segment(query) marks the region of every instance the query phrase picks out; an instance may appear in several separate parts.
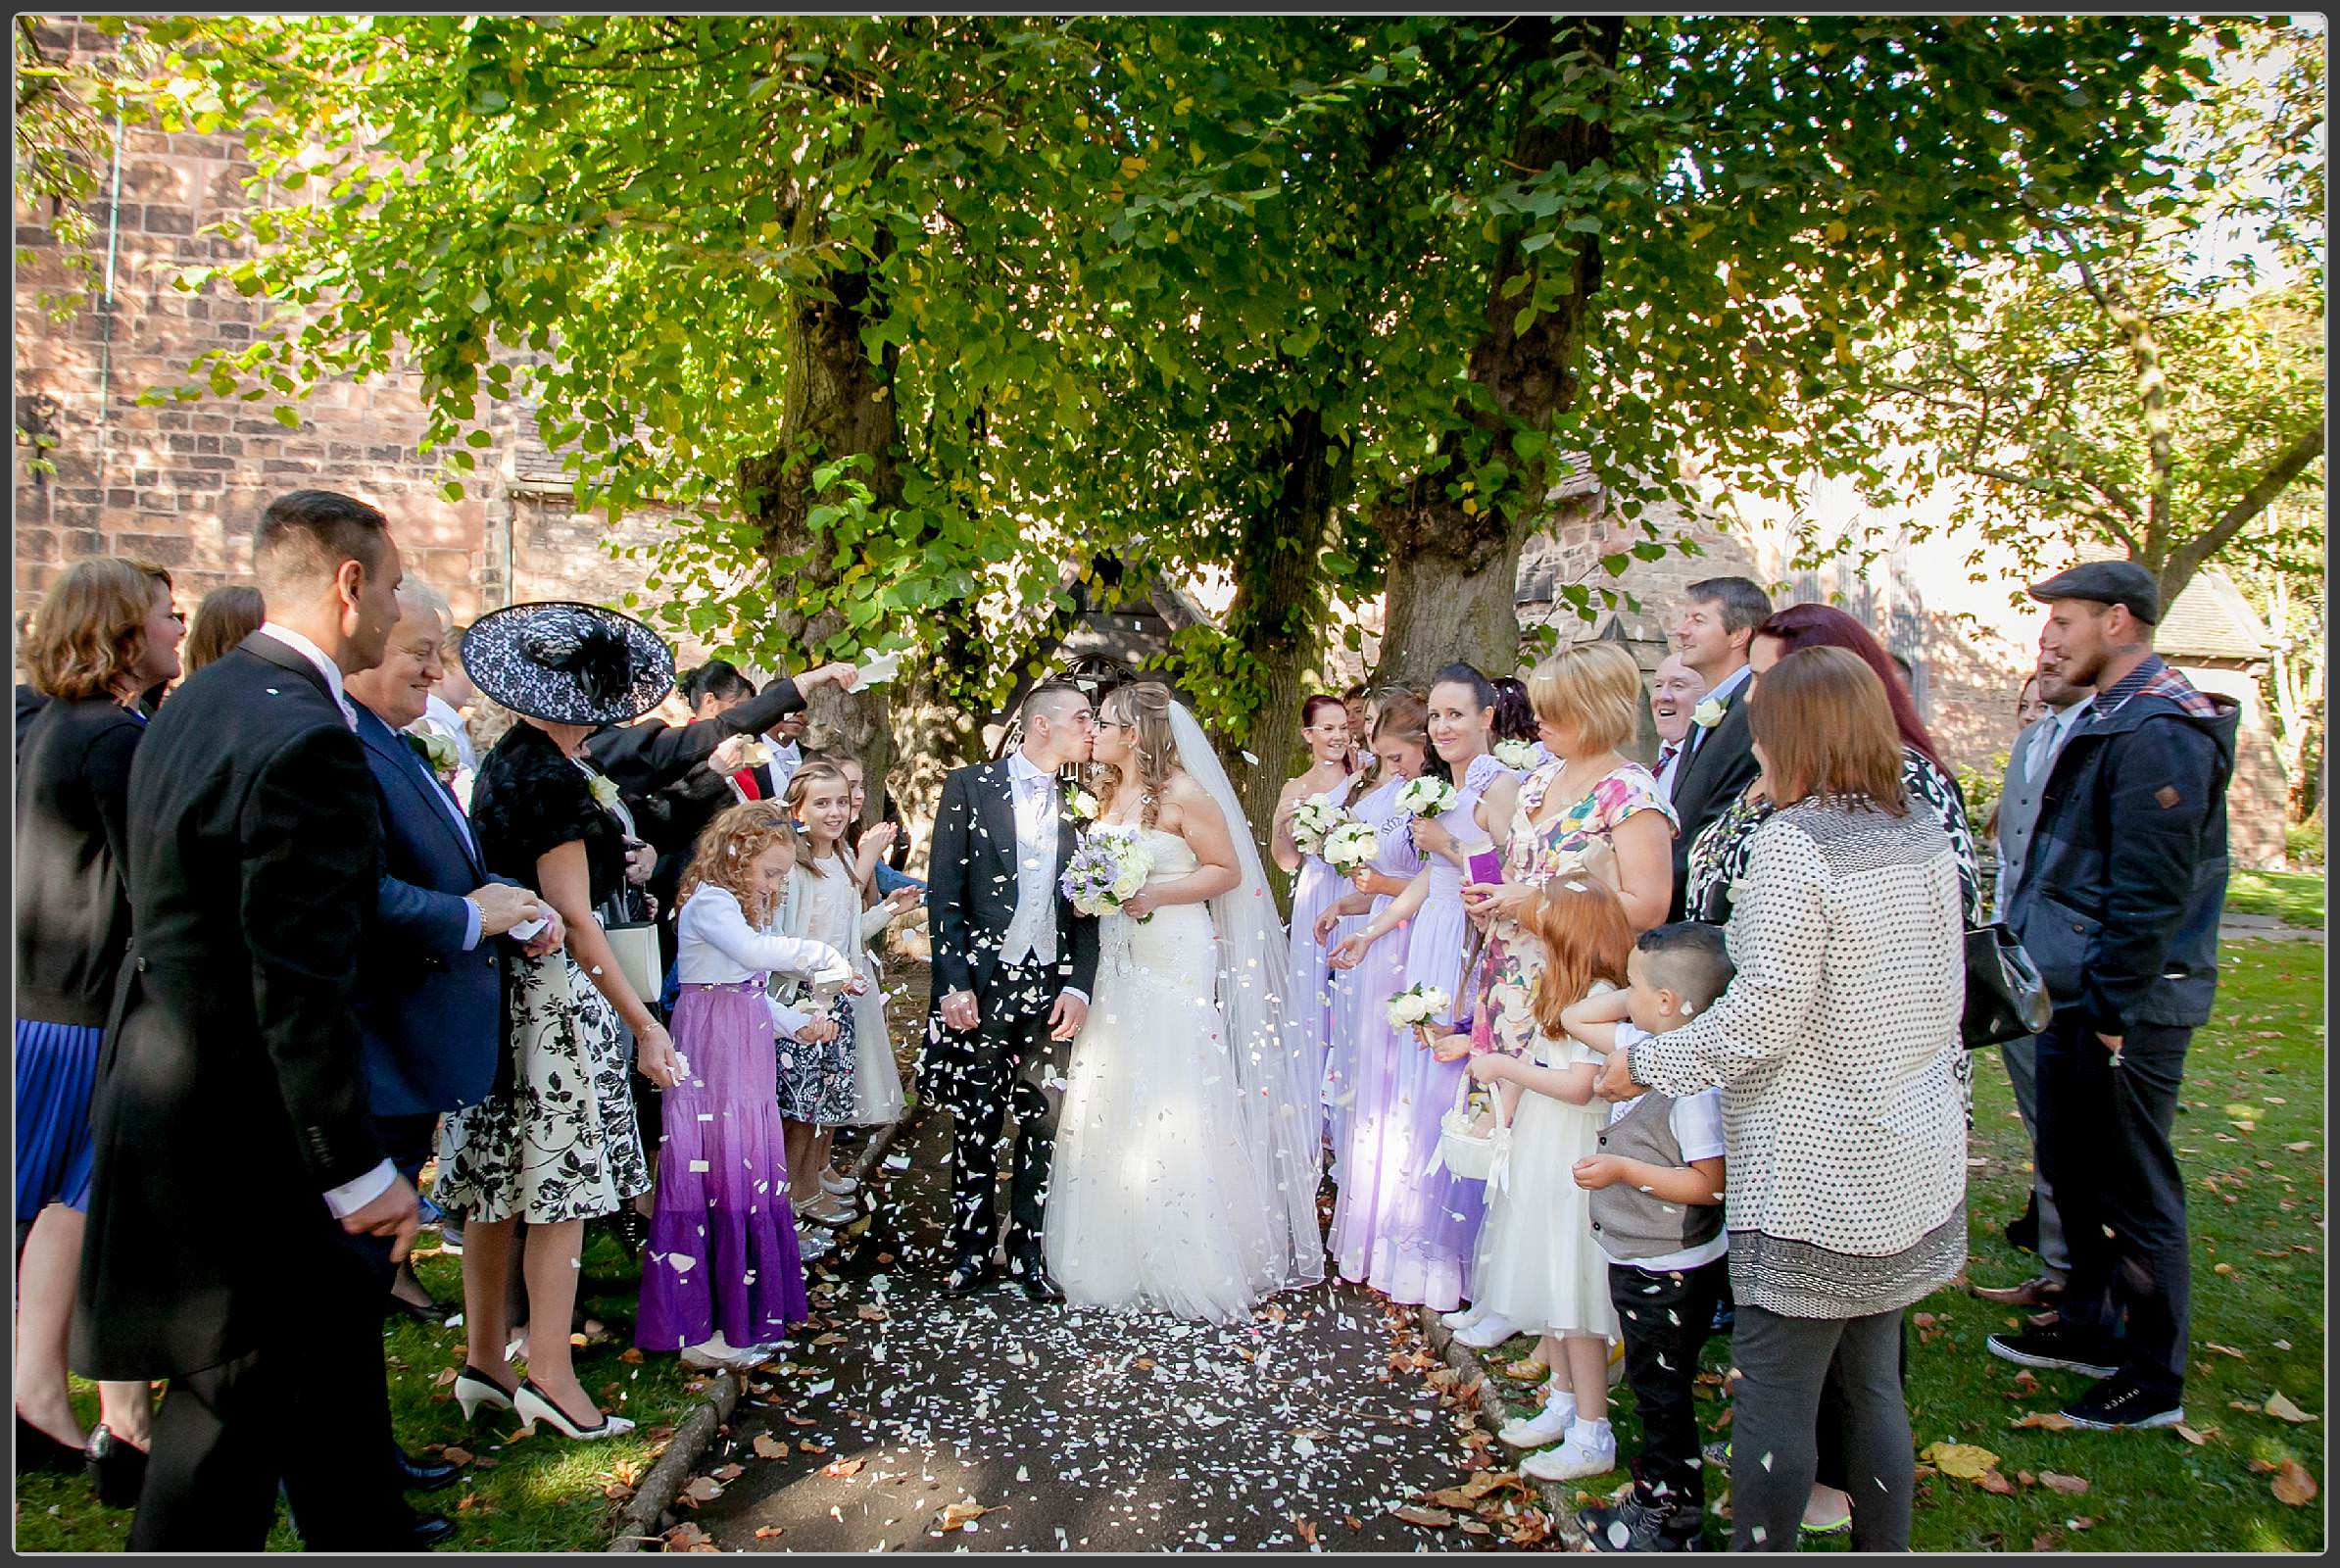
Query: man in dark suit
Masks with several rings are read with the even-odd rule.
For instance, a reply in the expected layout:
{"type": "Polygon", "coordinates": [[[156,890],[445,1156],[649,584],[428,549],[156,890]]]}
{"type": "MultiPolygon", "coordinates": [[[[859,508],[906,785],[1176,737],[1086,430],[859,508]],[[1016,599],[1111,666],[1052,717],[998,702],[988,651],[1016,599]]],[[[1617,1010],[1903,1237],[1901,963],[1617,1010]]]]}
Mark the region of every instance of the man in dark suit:
{"type": "Polygon", "coordinates": [[[1058,889],[1059,872],[1075,847],[1074,825],[1057,785],[1056,770],[1088,759],[1095,726],[1088,698],[1071,685],[1047,684],[1026,699],[1022,746],[1003,760],[954,770],[947,777],[936,816],[931,862],[933,991],[938,1000],[920,1063],[922,1093],[953,1113],[951,1264],[943,1292],[963,1297],[991,1281],[998,1146],[1011,1097],[1017,1119],[1006,1250],[1011,1273],[1031,1300],[1063,1300],[1044,1266],[1040,1229],[1070,1042],[1085,1019],[1097,957],[1097,920],[1076,913],[1058,889]]]}
{"type": "MultiPolygon", "coordinates": [[[[450,791],[405,729],[422,716],[431,688],[440,677],[441,618],[429,603],[401,592],[401,615],[381,665],[350,676],[347,683],[382,818],[385,863],[378,886],[375,931],[362,961],[356,1007],[364,1043],[369,1105],[394,1164],[411,1181],[430,1156],[438,1114],[483,1099],[495,1080],[508,1029],[503,999],[504,936],[517,926],[546,921],[527,943],[531,956],[551,952],[561,939],[560,917],[529,889],[487,873],[467,820],[450,791]]],[[[387,1274],[390,1262],[375,1238],[358,1238],[387,1274]]],[[[402,1267],[398,1283],[420,1293],[402,1267]]],[[[399,1302],[422,1316],[410,1296],[399,1302]]]]}
{"type": "Polygon", "coordinates": [[[1706,696],[1694,707],[1685,755],[1674,762],[1671,797],[1680,823],[1673,847],[1673,885],[1668,920],[1683,919],[1688,851],[1700,832],[1727,811],[1758,774],[1744,697],[1751,674],[1747,661],[1753,631],[1772,612],[1763,589],[1743,577],[1721,577],[1690,584],[1673,629],[1673,641],[1682,662],[1706,686],[1706,696]]]}
{"type": "Polygon", "coordinates": [[[378,663],[397,615],[401,559],[378,510],[343,495],[301,490],[270,504],[256,534],[254,565],[271,619],[185,684],[152,723],[129,775],[127,882],[134,925],[93,1102],[94,1169],[73,1339],[73,1367],[96,1379],[169,1379],[129,1545],[134,1550],[258,1551],[265,1544],[280,1482],[312,1549],[383,1550],[414,1546],[414,1525],[381,1453],[390,1429],[376,1280],[344,1237],[377,1235],[402,1258],[417,1225],[414,1188],[392,1167],[368,1111],[354,994],[383,859],[378,812],[341,676],[378,663]],[[220,1245],[216,1218],[222,1181],[233,1187],[241,1231],[265,1239],[265,1250],[220,1245]]]}

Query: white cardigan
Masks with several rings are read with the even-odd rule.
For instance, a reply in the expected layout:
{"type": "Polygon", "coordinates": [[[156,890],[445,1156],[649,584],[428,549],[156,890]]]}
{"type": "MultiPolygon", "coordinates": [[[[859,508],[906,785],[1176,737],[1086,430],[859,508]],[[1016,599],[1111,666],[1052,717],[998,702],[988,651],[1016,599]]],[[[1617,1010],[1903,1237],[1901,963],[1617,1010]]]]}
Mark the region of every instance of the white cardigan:
{"type": "MultiPolygon", "coordinates": [[[[783,934],[804,940],[810,940],[815,880],[801,858],[791,871],[776,925],[783,934]]],[[[876,981],[878,969],[868,951],[868,942],[888,928],[895,913],[883,900],[860,911],[847,956],[855,972],[876,981]]],[[[827,875],[838,877],[840,860],[832,859],[827,875]]]]}
{"type": "Polygon", "coordinates": [[[1737,973],[1720,1000],[1682,1028],[1633,1044],[1629,1058],[1635,1081],[1679,1098],[1721,1085],[1730,1166],[1726,1206],[1736,1298],[1793,1317],[1839,1317],[1894,1309],[1945,1284],[1965,1263],[1965,1126],[1954,1075],[1964,996],[1963,917],[1956,853],[1939,822],[1924,811],[1894,818],[1881,811],[1806,803],[1781,809],[1755,832],[1726,938],[1737,973]]]}
{"type": "MultiPolygon", "coordinates": [[[[794,935],[751,928],[734,894],[720,886],[704,882],[693,893],[677,916],[678,944],[677,977],[680,984],[737,984],[755,980],[759,974],[805,976],[847,961],[834,948],[794,935]]],[[[776,1028],[792,1035],[808,1021],[805,1014],[784,1004],[777,996],[770,998],[776,1028]]]]}

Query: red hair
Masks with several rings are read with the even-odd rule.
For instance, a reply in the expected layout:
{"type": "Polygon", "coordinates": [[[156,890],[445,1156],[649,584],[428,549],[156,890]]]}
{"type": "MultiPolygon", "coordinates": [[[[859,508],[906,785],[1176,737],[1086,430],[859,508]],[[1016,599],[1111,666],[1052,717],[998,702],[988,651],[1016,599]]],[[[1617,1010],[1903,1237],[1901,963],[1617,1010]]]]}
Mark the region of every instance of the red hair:
{"type": "MultiPolygon", "coordinates": [[[[1317,694],[1308,697],[1303,704],[1301,711],[1301,724],[1304,729],[1313,725],[1317,714],[1321,710],[1328,707],[1341,713],[1345,722],[1347,706],[1341,699],[1325,694],[1317,694]]],[[[1354,770],[1354,757],[1345,750],[1341,760],[1344,774],[1354,770]]]]}
{"type": "Polygon", "coordinates": [[[1824,604],[1806,603],[1776,611],[1755,628],[1754,638],[1772,638],[1781,643],[1781,657],[1813,647],[1834,647],[1858,656],[1879,678],[1901,744],[1919,752],[1937,768],[1948,772],[1908,693],[1903,688],[1890,657],[1868,628],[1844,611],[1824,604]]]}

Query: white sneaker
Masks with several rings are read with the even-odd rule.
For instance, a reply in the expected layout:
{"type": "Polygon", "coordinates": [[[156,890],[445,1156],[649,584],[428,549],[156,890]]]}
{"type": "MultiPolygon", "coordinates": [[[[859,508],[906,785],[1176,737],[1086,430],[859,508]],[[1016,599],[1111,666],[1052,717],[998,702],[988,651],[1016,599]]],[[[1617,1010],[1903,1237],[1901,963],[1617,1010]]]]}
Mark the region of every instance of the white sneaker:
{"type": "Polygon", "coordinates": [[[1549,1399],[1535,1417],[1510,1419],[1497,1433],[1499,1440],[1512,1446],[1523,1448],[1537,1448],[1563,1440],[1576,1420],[1577,1407],[1573,1395],[1559,1395],[1549,1399]]]}
{"type": "Polygon", "coordinates": [[[1452,1330],[1460,1330],[1477,1321],[1485,1312],[1484,1306],[1473,1304],[1454,1311],[1441,1314],[1440,1320],[1443,1325],[1452,1330]]]}
{"type": "Polygon", "coordinates": [[[1567,1440],[1558,1447],[1529,1456],[1520,1463],[1520,1473],[1536,1479],[1559,1482],[1589,1478],[1609,1473],[1617,1468],[1617,1448],[1612,1427],[1606,1420],[1597,1423],[1576,1422],[1569,1429],[1567,1440]]]}
{"type": "Polygon", "coordinates": [[[1455,1342],[1473,1348],[1484,1349],[1502,1345],[1515,1336],[1518,1331],[1512,1321],[1498,1313],[1488,1312],[1454,1333],[1455,1342]]]}

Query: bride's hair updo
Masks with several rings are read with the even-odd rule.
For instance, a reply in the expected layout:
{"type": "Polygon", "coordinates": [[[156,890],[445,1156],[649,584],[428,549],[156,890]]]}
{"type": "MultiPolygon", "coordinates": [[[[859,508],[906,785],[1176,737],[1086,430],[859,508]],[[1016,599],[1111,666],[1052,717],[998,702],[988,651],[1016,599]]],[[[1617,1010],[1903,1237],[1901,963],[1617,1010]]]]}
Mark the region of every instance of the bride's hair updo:
{"type": "Polygon", "coordinates": [[[1125,768],[1135,765],[1135,781],[1141,792],[1141,821],[1148,830],[1157,824],[1162,790],[1177,767],[1177,750],[1170,719],[1172,698],[1169,688],[1160,682],[1143,681],[1116,687],[1100,704],[1100,717],[1105,721],[1131,727],[1131,761],[1108,768],[1117,784],[1126,780],[1125,768]]]}

